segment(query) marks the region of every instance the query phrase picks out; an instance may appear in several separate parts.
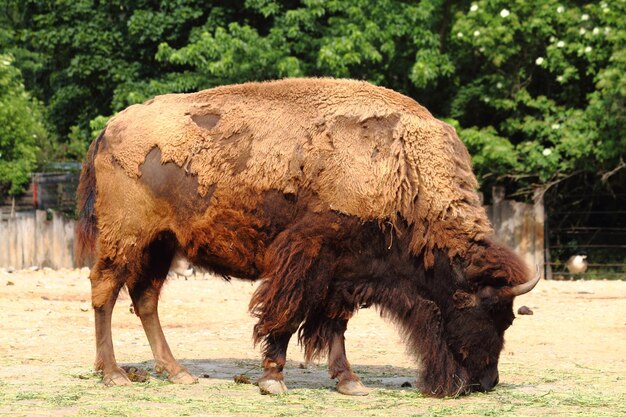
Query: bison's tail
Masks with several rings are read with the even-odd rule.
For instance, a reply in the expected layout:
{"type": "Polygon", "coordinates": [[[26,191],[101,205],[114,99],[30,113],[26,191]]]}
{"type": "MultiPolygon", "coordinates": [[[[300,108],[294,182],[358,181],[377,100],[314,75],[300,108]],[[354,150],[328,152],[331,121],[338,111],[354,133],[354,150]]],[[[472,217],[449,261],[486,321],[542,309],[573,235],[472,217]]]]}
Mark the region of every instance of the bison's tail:
{"type": "Polygon", "coordinates": [[[93,264],[97,235],[98,235],[97,222],[95,211],[96,191],[96,181],[94,161],[104,135],[104,131],[93,141],[84,160],[77,192],[77,198],[78,220],[76,225],[75,240],[75,252],[76,266],[82,266],[93,264]]]}

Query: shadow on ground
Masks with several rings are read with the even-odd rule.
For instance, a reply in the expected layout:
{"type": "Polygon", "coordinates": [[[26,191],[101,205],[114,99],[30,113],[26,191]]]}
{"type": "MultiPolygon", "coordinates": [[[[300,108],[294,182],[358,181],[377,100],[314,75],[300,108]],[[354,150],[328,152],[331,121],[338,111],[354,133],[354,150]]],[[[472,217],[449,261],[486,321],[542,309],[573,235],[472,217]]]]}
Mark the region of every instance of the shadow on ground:
{"type": "MultiPolygon", "coordinates": [[[[233,382],[235,376],[243,375],[248,377],[252,384],[262,375],[262,369],[259,361],[234,358],[219,358],[217,359],[204,359],[184,360],[180,361],[195,377],[221,380],[233,382]]],[[[408,368],[389,366],[356,365],[352,365],[354,371],[362,380],[365,385],[371,388],[402,389],[415,387],[416,370],[408,368]]],[[[293,361],[288,361],[285,367],[285,382],[290,389],[306,388],[310,389],[323,388],[334,388],[335,382],[329,378],[326,364],[320,363],[310,363],[305,366],[303,362],[293,361]]],[[[154,372],[154,360],[135,363],[121,363],[120,366],[132,366],[148,371],[151,378],[160,379],[165,379],[165,377],[154,372]]]]}

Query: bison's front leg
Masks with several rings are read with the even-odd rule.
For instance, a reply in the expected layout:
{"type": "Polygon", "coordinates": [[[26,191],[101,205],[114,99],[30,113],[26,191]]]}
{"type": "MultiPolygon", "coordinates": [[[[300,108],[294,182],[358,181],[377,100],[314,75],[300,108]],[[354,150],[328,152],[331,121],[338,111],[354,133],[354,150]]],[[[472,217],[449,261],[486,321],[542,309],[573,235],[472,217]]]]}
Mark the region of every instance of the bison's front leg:
{"type": "Polygon", "coordinates": [[[296,325],[280,333],[270,333],[266,338],[265,342],[263,366],[264,370],[263,375],[259,378],[258,383],[259,388],[262,394],[282,394],[288,390],[284,382],[283,369],[286,362],[286,354],[289,341],[294,332],[296,331],[298,326],[296,325]]]}
{"type": "Polygon", "coordinates": [[[334,321],[333,326],[334,327],[330,343],[328,364],[330,377],[337,380],[337,389],[341,394],[357,396],[364,396],[369,394],[368,389],[361,383],[360,379],[352,370],[346,355],[344,334],[347,328],[347,320],[342,319],[334,321]]]}

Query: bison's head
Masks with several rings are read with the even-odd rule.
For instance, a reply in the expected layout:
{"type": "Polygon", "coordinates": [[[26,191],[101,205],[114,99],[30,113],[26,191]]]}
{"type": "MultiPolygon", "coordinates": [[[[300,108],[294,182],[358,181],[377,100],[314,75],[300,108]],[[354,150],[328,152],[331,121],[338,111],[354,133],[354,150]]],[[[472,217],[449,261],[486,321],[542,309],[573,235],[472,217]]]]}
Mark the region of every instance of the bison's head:
{"type": "Polygon", "coordinates": [[[453,295],[453,305],[450,309],[445,326],[448,344],[454,357],[467,373],[467,391],[487,391],[491,389],[499,382],[498,365],[499,356],[504,344],[504,332],[512,324],[514,317],[512,306],[514,296],[529,292],[538,280],[539,276],[529,282],[512,287],[507,286],[501,287],[487,285],[471,292],[457,290],[453,295]]]}
{"type": "Polygon", "coordinates": [[[471,250],[467,258],[450,260],[445,256],[437,257],[433,273],[437,290],[433,291],[432,298],[438,308],[440,330],[443,338],[439,351],[430,353],[431,364],[424,363],[422,390],[427,393],[439,396],[465,394],[474,391],[489,391],[499,382],[498,365],[499,356],[504,344],[504,332],[512,324],[514,317],[512,305],[514,297],[529,292],[539,280],[539,275],[529,281],[529,273],[523,261],[509,249],[497,243],[489,241],[482,242],[471,250]]]}

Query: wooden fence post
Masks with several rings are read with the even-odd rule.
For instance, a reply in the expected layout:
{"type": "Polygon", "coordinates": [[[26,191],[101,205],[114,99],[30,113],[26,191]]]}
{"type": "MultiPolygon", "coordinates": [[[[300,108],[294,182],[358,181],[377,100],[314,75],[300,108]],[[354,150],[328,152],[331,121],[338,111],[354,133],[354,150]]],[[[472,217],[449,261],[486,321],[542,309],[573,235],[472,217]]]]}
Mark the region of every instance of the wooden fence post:
{"type": "Polygon", "coordinates": [[[545,230],[546,225],[545,218],[544,194],[540,188],[534,190],[533,201],[534,223],[534,236],[535,240],[534,244],[535,250],[535,261],[540,270],[543,279],[551,279],[551,269],[549,263],[549,252],[547,248],[545,230]]]}

